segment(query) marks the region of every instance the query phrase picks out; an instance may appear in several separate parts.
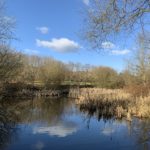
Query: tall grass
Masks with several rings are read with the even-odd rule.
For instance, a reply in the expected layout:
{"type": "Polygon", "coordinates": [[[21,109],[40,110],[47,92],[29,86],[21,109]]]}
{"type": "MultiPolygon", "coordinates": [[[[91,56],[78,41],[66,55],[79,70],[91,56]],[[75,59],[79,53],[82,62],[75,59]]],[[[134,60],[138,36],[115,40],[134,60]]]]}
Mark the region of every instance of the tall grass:
{"type": "Polygon", "coordinates": [[[70,96],[75,96],[76,100],[76,104],[82,109],[89,109],[97,107],[102,110],[102,114],[106,114],[107,113],[111,116],[115,116],[116,118],[120,118],[124,117],[128,120],[131,121],[132,116],[134,116],[142,118],[147,117],[145,118],[150,118],[150,95],[144,96],[135,96],[130,93],[129,93],[122,89],[111,89],[91,88],[82,88],[80,89],[76,89],[78,90],[72,89],[70,92],[70,96]]]}

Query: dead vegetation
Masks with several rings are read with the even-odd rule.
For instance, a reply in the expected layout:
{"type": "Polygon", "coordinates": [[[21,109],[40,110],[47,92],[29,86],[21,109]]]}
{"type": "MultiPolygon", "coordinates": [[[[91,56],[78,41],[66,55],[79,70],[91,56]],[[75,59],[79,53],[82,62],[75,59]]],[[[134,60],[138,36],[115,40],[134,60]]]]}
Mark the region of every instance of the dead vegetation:
{"type": "Polygon", "coordinates": [[[111,117],[121,118],[124,117],[128,120],[131,121],[132,116],[134,116],[142,118],[149,118],[150,116],[150,95],[144,96],[146,97],[140,96],[138,96],[136,97],[122,89],[110,89],[92,88],[83,88],[79,90],[72,89],[71,93],[70,91],[70,96],[75,96],[76,100],[76,103],[80,108],[83,111],[87,110],[94,111],[94,113],[98,113],[99,116],[107,117],[108,119],[108,116],[111,117]]]}

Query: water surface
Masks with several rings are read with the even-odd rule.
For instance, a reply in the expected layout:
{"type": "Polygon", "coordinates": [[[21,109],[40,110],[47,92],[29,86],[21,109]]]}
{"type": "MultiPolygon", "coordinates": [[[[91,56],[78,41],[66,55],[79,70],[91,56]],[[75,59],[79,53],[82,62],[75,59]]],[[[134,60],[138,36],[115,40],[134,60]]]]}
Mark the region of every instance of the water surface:
{"type": "Polygon", "coordinates": [[[40,99],[30,100],[18,102],[8,103],[4,105],[6,109],[12,112],[11,117],[13,124],[6,123],[6,132],[0,132],[1,136],[0,149],[5,150],[77,150],[75,149],[82,150],[84,149],[89,150],[96,149],[109,150],[114,150],[118,149],[125,150],[146,150],[150,149],[150,120],[142,120],[134,118],[132,122],[129,122],[124,119],[120,120],[117,120],[113,117],[108,119],[108,117],[101,114],[104,114],[95,109],[89,109],[84,110],[75,104],[74,100],[64,99],[40,99]]]}

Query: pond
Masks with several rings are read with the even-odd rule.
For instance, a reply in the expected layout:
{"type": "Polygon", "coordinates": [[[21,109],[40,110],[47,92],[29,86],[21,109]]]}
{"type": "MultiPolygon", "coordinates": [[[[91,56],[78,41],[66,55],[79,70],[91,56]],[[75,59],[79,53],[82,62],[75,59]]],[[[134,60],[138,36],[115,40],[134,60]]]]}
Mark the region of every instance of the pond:
{"type": "MultiPolygon", "coordinates": [[[[75,149],[82,150],[84,149],[89,150],[96,149],[109,150],[114,150],[118,149],[125,150],[150,150],[150,121],[145,119],[145,120],[134,118],[132,122],[127,121],[123,119],[118,120],[113,117],[102,116],[103,112],[99,112],[95,109],[81,109],[79,105],[76,105],[74,100],[64,98],[59,99],[39,99],[16,102],[14,101],[10,103],[3,104],[3,108],[9,110],[11,123],[9,123],[5,118],[6,122],[3,126],[3,128],[6,127],[3,131],[4,132],[0,131],[0,149],[3,150],[77,150],[75,149]]],[[[2,128],[2,121],[1,122],[0,127],[2,128]]]]}

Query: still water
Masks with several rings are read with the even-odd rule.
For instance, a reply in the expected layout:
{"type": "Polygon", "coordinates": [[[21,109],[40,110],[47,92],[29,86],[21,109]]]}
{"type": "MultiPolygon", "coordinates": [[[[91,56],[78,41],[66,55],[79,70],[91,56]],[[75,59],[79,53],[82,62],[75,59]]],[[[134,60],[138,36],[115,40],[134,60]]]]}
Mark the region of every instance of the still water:
{"type": "Polygon", "coordinates": [[[124,119],[120,120],[117,120],[113,117],[108,119],[107,116],[102,115],[103,113],[96,109],[89,109],[83,110],[79,106],[75,104],[74,100],[64,99],[35,99],[37,100],[32,100],[3,104],[3,107],[11,112],[10,119],[13,123],[6,122],[5,125],[6,127],[4,131],[0,131],[0,149],[3,150],[78,150],[99,150],[97,149],[106,150],[150,150],[150,120],[141,120],[134,118],[132,122],[129,122],[124,119]]]}

